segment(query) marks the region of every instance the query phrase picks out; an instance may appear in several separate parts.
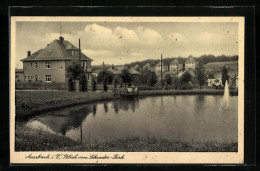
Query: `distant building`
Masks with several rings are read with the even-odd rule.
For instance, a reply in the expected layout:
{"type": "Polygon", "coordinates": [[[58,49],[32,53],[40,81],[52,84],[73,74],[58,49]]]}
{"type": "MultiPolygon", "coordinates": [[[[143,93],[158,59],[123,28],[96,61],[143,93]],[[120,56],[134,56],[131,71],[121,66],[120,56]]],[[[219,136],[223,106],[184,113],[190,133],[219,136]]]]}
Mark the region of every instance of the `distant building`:
{"type": "Polygon", "coordinates": [[[161,72],[161,69],[163,73],[164,72],[168,71],[168,65],[166,65],[163,61],[161,65],[161,61],[155,65],[155,71],[157,72],[161,72]],[[162,65],[162,69],[161,67],[162,65]]]}
{"type": "Polygon", "coordinates": [[[172,71],[177,70],[178,66],[178,60],[177,59],[173,60],[173,61],[169,63],[169,71],[172,71]]]}
{"type": "Polygon", "coordinates": [[[16,69],[15,72],[15,82],[24,82],[25,76],[24,78],[24,73],[23,69],[16,69]]]}
{"type": "Polygon", "coordinates": [[[134,66],[135,70],[138,70],[140,66],[137,64],[134,66]]]}
{"type": "Polygon", "coordinates": [[[67,86],[68,78],[66,77],[67,73],[67,69],[70,64],[74,61],[79,61],[79,59],[84,70],[87,78],[89,81],[92,75],[91,72],[91,63],[93,60],[91,59],[81,52],[80,52],[78,48],[73,45],[68,41],[64,40],[64,37],[59,37],[59,40],[54,40],[44,48],[39,50],[32,54],[28,50],[27,57],[21,60],[23,62],[24,80],[25,82],[32,81],[40,81],[48,83],[54,82],[61,83],[66,83],[67,86]]]}
{"type": "Polygon", "coordinates": [[[154,71],[155,69],[154,65],[153,65],[149,63],[148,62],[145,66],[144,64],[143,70],[147,70],[145,69],[149,70],[154,71]]]}
{"type": "Polygon", "coordinates": [[[191,68],[195,68],[196,66],[196,62],[195,64],[194,58],[190,57],[189,59],[185,61],[185,69],[191,68]]]}

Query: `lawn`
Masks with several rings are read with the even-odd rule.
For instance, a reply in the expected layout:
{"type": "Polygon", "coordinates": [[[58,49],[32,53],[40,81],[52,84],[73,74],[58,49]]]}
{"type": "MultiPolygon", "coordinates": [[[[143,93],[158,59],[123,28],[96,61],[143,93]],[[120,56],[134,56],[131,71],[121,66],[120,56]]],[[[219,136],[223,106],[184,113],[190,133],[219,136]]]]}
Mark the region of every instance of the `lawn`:
{"type": "Polygon", "coordinates": [[[238,62],[236,61],[229,61],[227,62],[217,62],[207,63],[205,66],[206,71],[209,72],[213,72],[216,79],[217,78],[221,78],[221,75],[223,67],[224,66],[228,69],[228,73],[231,79],[232,78],[233,78],[238,75],[238,62]]]}

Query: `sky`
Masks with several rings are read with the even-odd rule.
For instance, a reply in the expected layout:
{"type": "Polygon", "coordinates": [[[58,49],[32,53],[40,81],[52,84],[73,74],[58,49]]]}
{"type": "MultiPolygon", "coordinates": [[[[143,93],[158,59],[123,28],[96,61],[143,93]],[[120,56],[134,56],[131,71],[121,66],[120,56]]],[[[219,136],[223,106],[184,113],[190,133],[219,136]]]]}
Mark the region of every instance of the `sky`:
{"type": "Polygon", "coordinates": [[[15,47],[16,67],[22,68],[22,63],[20,60],[26,57],[28,51],[34,52],[45,47],[55,39],[59,39],[60,35],[77,47],[79,38],[81,39],[81,46],[82,52],[93,60],[92,65],[99,65],[103,63],[116,65],[149,59],[160,59],[161,54],[165,57],[187,57],[191,55],[197,57],[206,54],[212,54],[216,56],[221,55],[238,55],[238,23],[217,22],[213,23],[197,22],[137,22],[52,22],[21,21],[16,23],[16,38],[15,47]],[[62,29],[59,28],[61,24],[62,29]]]}

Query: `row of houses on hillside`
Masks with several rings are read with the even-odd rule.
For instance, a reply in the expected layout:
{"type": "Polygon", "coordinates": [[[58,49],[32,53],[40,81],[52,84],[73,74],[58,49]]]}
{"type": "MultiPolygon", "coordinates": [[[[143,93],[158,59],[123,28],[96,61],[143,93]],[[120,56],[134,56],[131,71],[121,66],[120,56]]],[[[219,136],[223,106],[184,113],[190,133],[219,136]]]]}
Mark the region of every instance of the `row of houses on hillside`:
{"type": "MultiPolygon", "coordinates": [[[[186,69],[195,68],[196,68],[196,63],[194,59],[194,58],[191,57],[187,60],[186,60],[184,64],[180,63],[177,59],[172,60],[170,63],[161,62],[161,61],[155,64],[155,65],[151,63],[148,63],[143,66],[143,69],[143,70],[147,69],[148,70],[160,72],[161,72],[162,69],[162,72],[170,71],[181,70],[184,68],[186,69]]],[[[141,68],[142,68],[141,66],[137,64],[133,67],[137,70],[141,68]]]]}

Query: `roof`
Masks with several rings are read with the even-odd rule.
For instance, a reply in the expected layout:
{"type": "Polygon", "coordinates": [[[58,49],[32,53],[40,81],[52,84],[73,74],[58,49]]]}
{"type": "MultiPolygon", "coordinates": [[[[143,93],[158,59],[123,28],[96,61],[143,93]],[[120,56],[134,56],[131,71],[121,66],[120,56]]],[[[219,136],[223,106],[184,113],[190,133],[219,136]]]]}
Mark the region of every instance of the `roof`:
{"type": "Polygon", "coordinates": [[[177,65],[178,64],[178,60],[176,59],[173,60],[169,63],[172,64],[176,64],[177,65]]]}
{"type": "MultiPolygon", "coordinates": [[[[63,40],[63,42],[62,42],[59,40],[56,39],[53,41],[44,48],[37,51],[28,57],[21,60],[22,61],[33,61],[52,60],[70,60],[78,58],[78,56],[70,56],[72,55],[68,52],[71,50],[80,50],[69,42],[70,41],[63,40]]],[[[91,59],[81,52],[81,60],[94,61],[91,59]]]]}
{"type": "MultiPolygon", "coordinates": [[[[159,65],[161,65],[161,61],[157,63],[156,66],[159,65]]],[[[163,67],[164,66],[168,66],[164,63],[166,62],[162,62],[163,67]]]]}
{"type": "Polygon", "coordinates": [[[194,63],[194,61],[195,63],[194,58],[190,57],[189,59],[184,62],[187,63],[194,63]]]}
{"type": "Polygon", "coordinates": [[[108,69],[106,69],[116,75],[121,74],[123,69],[127,69],[131,74],[136,75],[140,75],[140,73],[136,70],[134,69],[136,68],[132,68],[128,69],[127,67],[114,67],[114,70],[112,67],[108,69]]]}
{"type": "Polygon", "coordinates": [[[15,73],[24,73],[23,69],[17,69],[16,68],[15,73]]]}

